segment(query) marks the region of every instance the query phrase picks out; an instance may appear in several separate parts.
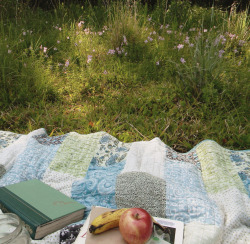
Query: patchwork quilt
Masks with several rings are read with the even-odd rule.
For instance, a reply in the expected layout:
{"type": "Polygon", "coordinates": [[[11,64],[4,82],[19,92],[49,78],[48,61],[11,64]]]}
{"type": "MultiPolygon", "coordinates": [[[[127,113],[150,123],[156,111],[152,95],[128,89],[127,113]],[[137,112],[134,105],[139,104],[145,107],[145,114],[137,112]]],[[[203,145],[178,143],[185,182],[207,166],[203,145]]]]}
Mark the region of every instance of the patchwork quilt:
{"type": "Polygon", "coordinates": [[[83,220],[47,236],[40,240],[32,241],[33,244],[73,243],[80,228],[86,219],[92,206],[97,205],[111,208],[134,207],[144,208],[154,216],[163,217],[185,222],[184,235],[184,244],[214,244],[221,243],[248,244],[250,239],[250,150],[239,151],[229,150],[222,147],[213,140],[204,140],[187,153],[178,153],[157,138],[150,141],[142,141],[130,143],[124,143],[105,132],[101,132],[84,135],[73,132],[58,136],[49,137],[44,129],[39,129],[25,135],[0,130],[0,186],[3,186],[35,178],[44,182],[88,207],[83,220]]]}

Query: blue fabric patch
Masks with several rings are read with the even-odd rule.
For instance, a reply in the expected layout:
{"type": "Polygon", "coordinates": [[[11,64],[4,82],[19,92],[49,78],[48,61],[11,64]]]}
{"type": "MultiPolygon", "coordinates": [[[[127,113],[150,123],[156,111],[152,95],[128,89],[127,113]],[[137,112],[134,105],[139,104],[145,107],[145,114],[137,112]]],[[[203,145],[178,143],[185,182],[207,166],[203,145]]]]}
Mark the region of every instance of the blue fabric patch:
{"type": "Polygon", "coordinates": [[[119,140],[108,134],[105,134],[100,140],[100,145],[99,149],[96,154],[92,160],[95,165],[100,166],[111,166],[124,160],[129,150],[130,146],[129,144],[121,143],[119,140]]]}
{"type": "Polygon", "coordinates": [[[0,140],[0,148],[3,148],[7,146],[8,145],[6,141],[1,139],[0,140]]]}
{"type": "Polygon", "coordinates": [[[71,197],[86,206],[85,219],[88,215],[90,211],[92,206],[101,206],[109,208],[116,208],[115,198],[115,194],[116,178],[120,173],[123,169],[125,164],[125,161],[118,163],[106,167],[96,166],[94,159],[90,164],[88,171],[84,179],[78,180],[73,183],[72,188],[71,197]]]}
{"type": "Polygon", "coordinates": [[[185,223],[188,223],[194,221],[200,222],[206,224],[216,225],[220,225],[222,221],[220,217],[219,209],[216,205],[207,195],[202,179],[201,174],[199,170],[195,165],[187,163],[175,162],[171,161],[167,161],[165,165],[166,192],[166,217],[172,219],[182,221],[185,223]]]}
{"type": "MultiPolygon", "coordinates": [[[[238,174],[242,181],[247,192],[249,199],[250,197],[250,178],[243,172],[239,172],[238,174]]],[[[246,170],[250,171],[250,168],[246,168],[246,170]]]]}
{"type": "MultiPolygon", "coordinates": [[[[238,174],[242,181],[249,197],[250,197],[250,163],[249,158],[246,157],[246,153],[238,151],[232,151],[234,150],[230,151],[230,157],[231,161],[235,164],[235,166],[239,168],[238,170],[238,174]]],[[[245,150],[248,152],[249,152],[249,150],[245,150]]]]}
{"type": "MultiPolygon", "coordinates": [[[[18,156],[13,167],[0,179],[0,186],[5,186],[11,184],[17,183],[25,180],[36,179],[42,180],[44,174],[55,155],[57,151],[61,144],[42,144],[35,139],[36,138],[31,138],[28,143],[25,151],[18,156]]],[[[46,139],[49,141],[51,138],[46,139]]]]}

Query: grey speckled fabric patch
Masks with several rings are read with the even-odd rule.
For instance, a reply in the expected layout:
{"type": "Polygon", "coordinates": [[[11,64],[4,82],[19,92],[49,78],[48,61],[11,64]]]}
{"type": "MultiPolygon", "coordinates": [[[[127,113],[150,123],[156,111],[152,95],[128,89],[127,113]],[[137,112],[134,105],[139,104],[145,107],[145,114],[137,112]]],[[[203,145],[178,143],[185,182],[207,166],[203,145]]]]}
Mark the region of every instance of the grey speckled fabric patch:
{"type": "Polygon", "coordinates": [[[156,177],[144,172],[129,172],[121,174],[117,177],[116,186],[116,204],[118,208],[126,208],[135,207],[142,208],[148,211],[152,216],[161,217],[166,217],[166,182],[160,178],[156,177]]]}

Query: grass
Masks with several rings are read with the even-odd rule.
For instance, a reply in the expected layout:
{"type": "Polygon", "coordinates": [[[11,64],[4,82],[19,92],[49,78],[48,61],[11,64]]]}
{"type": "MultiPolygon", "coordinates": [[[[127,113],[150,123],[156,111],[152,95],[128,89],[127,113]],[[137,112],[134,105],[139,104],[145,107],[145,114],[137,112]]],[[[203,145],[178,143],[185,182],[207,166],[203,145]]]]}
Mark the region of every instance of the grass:
{"type": "Polygon", "coordinates": [[[171,5],[167,5],[162,0],[153,10],[134,1],[95,6],[87,5],[82,6],[74,4],[69,7],[62,4],[52,11],[32,10],[16,2],[1,12],[0,33],[0,129],[21,133],[27,133],[42,126],[52,136],[73,131],[85,134],[104,130],[122,141],[130,142],[158,137],[176,150],[185,152],[204,139],[213,139],[223,146],[233,149],[249,149],[249,144],[249,72],[249,23],[247,11],[238,13],[232,8],[230,13],[214,8],[208,9],[192,6],[186,1],[172,1],[171,5]]]}

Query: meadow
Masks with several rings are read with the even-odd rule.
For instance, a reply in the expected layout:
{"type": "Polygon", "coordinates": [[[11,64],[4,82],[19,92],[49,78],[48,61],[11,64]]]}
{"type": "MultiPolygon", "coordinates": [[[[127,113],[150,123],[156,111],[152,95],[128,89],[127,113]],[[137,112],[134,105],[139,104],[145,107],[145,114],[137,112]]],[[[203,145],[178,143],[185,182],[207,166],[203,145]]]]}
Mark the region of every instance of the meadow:
{"type": "Polygon", "coordinates": [[[31,9],[26,5],[10,0],[0,4],[0,129],[20,133],[26,133],[39,128],[45,128],[50,136],[63,134],[73,131],[84,134],[100,131],[105,131],[125,142],[148,140],[158,137],[168,145],[180,152],[186,152],[203,140],[211,139],[228,148],[235,149],[249,149],[250,144],[249,129],[249,22],[247,11],[236,12],[237,6],[233,6],[227,12],[216,8],[204,8],[193,6],[187,1],[172,1],[170,6],[166,1],[161,1],[153,8],[132,1],[103,4],[96,6],[75,4],[67,5],[61,4],[55,9],[48,11],[38,9],[31,9]]]}

